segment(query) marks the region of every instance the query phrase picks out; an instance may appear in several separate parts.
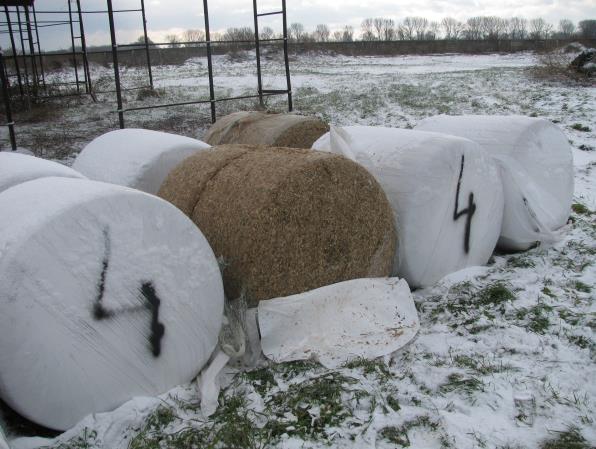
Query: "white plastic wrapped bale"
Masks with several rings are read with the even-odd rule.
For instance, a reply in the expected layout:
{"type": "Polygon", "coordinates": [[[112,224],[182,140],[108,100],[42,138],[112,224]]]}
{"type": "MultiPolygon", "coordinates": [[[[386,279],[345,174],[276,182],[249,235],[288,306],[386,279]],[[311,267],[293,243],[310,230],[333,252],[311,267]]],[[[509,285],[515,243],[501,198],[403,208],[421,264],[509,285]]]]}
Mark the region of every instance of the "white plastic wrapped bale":
{"type": "Polygon", "coordinates": [[[352,126],[333,129],[313,144],[314,149],[342,154],[365,166],[382,186],[392,207],[398,236],[398,243],[394,261],[394,274],[406,279],[412,287],[430,286],[447,274],[469,266],[486,264],[491,255],[498,239],[503,211],[503,191],[498,168],[492,159],[475,143],[466,139],[418,131],[378,127],[352,126]]]}
{"type": "Polygon", "coordinates": [[[315,359],[327,368],[335,368],[353,359],[360,358],[372,359],[395,352],[409,342],[419,330],[419,320],[409,287],[405,281],[395,278],[373,278],[352,280],[334,284],[303,293],[259,302],[257,313],[263,353],[270,359],[279,362],[298,360],[315,359]]]}
{"type": "Polygon", "coordinates": [[[132,189],[93,181],[62,178],[44,178],[19,185],[0,193],[0,382],[0,397],[17,412],[40,425],[59,430],[67,429],[89,413],[112,410],[134,396],[151,396],[163,393],[177,385],[192,380],[207,361],[216,345],[223,314],[223,285],[217,261],[204,236],[190,220],[172,205],[154,196],[132,189]]]}
{"type": "Polygon", "coordinates": [[[198,151],[210,148],[208,144],[192,138],[162,132],[140,129],[124,129],[110,132],[98,137],[88,144],[80,153],[73,164],[73,168],[91,179],[134,188],[152,194],[156,194],[165,178],[173,168],[189,156],[198,151]]]}
{"type": "Polygon", "coordinates": [[[571,208],[574,188],[573,159],[572,152],[565,135],[558,127],[546,119],[517,116],[437,116],[423,120],[416,126],[417,130],[440,132],[470,139],[481,145],[501,166],[505,200],[505,207],[500,239],[497,245],[506,250],[524,250],[539,242],[550,243],[558,239],[560,234],[555,231],[567,223],[571,208]]]}
{"type": "Polygon", "coordinates": [[[4,151],[0,153],[0,192],[20,183],[44,177],[63,177],[85,179],[85,176],[70,168],[56,162],[42,159],[37,157],[14,152],[4,151]]]}

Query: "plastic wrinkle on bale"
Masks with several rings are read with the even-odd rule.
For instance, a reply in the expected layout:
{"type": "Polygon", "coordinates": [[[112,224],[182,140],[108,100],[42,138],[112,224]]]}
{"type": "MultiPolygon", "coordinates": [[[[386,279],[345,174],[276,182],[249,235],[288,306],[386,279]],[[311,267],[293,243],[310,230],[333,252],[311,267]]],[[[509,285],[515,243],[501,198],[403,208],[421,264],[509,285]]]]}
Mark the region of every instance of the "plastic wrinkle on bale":
{"type": "Polygon", "coordinates": [[[557,241],[562,236],[556,231],[565,225],[570,215],[574,189],[573,158],[571,148],[564,133],[556,125],[545,119],[520,116],[435,116],[423,120],[416,126],[417,130],[440,132],[467,138],[476,142],[492,157],[499,163],[502,175],[505,200],[503,222],[498,245],[505,250],[526,250],[537,242],[550,243],[557,241]]]}
{"type": "Polygon", "coordinates": [[[59,430],[68,429],[90,413],[112,410],[135,396],[155,396],[193,379],[208,360],[216,345],[222,321],[224,298],[223,285],[217,261],[206,239],[192,222],[172,205],[154,196],[132,189],[100,182],[63,178],[44,178],[19,185],[0,193],[0,330],[0,397],[17,412],[40,425],[59,430]]]}
{"type": "Polygon", "coordinates": [[[344,157],[310,150],[239,145],[223,145],[190,157],[172,171],[160,189],[159,196],[171,202],[191,218],[206,236],[217,257],[221,257],[225,265],[223,273],[226,296],[231,299],[245,295],[248,306],[255,306],[259,300],[290,295],[337,282],[356,278],[386,276],[391,273],[396,237],[390,206],[380,186],[365,169],[344,157]]]}
{"type": "Polygon", "coordinates": [[[466,139],[425,132],[379,127],[351,126],[342,128],[334,128],[312,145],[314,149],[341,154],[361,164],[370,171],[383,188],[392,207],[398,238],[393,274],[406,279],[411,287],[422,287],[432,285],[447,274],[469,266],[485,264],[489,260],[498,239],[503,211],[502,183],[497,165],[478,145],[466,139]]]}
{"type": "Polygon", "coordinates": [[[58,163],[33,156],[12,152],[0,152],[0,192],[18,184],[32,180],[45,177],[61,177],[86,179],[86,177],[74,170],[68,167],[58,163]]]}
{"type": "Polygon", "coordinates": [[[240,111],[223,117],[217,120],[207,132],[204,138],[209,145],[236,144],[261,145],[281,147],[303,148],[308,149],[318,138],[329,130],[329,126],[318,118],[291,114],[275,114],[253,111],[240,111]]]}
{"type": "Polygon", "coordinates": [[[156,194],[165,178],[171,170],[183,160],[196,152],[210,148],[208,144],[192,138],[162,132],[140,129],[123,129],[110,132],[96,138],[85,147],[77,157],[72,167],[91,179],[133,188],[152,194],[156,194]]]}
{"type": "Polygon", "coordinates": [[[392,353],[404,346],[416,335],[419,329],[419,319],[409,288],[405,280],[394,278],[379,278],[375,279],[359,279],[338,283],[297,295],[262,301],[258,304],[258,320],[263,352],[266,357],[276,362],[313,359],[328,368],[336,368],[351,360],[359,358],[372,359],[392,353]]]}

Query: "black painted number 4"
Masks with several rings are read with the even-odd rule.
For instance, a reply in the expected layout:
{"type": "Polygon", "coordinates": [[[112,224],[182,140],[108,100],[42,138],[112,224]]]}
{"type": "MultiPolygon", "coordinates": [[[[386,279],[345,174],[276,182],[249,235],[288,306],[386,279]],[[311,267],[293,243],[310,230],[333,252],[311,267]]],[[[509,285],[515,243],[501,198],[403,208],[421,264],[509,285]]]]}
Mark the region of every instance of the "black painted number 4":
{"type": "Polygon", "coordinates": [[[142,304],[135,306],[118,309],[107,309],[103,304],[103,298],[105,290],[105,285],[111,250],[111,244],[108,231],[105,228],[103,232],[104,240],[104,256],[102,264],[102,269],[97,287],[97,295],[93,307],[93,318],[99,321],[112,318],[117,315],[125,313],[139,312],[145,310],[149,310],[151,314],[150,333],[148,337],[151,351],[154,357],[159,357],[161,350],[161,341],[165,333],[165,326],[159,322],[159,309],[161,301],[156,293],[152,282],[143,281],[139,289],[139,298],[142,304]]]}
{"type": "Polygon", "coordinates": [[[470,249],[470,244],[471,222],[473,216],[476,211],[476,205],[474,202],[474,196],[473,192],[470,192],[468,198],[468,207],[459,211],[459,198],[464,166],[464,155],[461,156],[461,166],[457,186],[455,202],[455,207],[453,216],[453,220],[456,221],[460,218],[465,215],[466,217],[464,244],[465,253],[468,254],[470,249]]]}

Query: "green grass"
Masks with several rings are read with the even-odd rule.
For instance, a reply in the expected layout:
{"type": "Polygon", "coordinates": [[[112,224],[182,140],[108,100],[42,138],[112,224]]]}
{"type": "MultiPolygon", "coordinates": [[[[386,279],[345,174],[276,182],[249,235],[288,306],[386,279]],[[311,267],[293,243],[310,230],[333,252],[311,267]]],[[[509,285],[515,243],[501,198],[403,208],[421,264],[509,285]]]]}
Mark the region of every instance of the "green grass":
{"type": "Polygon", "coordinates": [[[479,379],[471,376],[469,377],[465,377],[460,374],[454,373],[449,375],[445,383],[442,384],[439,388],[439,392],[443,394],[453,392],[468,394],[468,395],[476,391],[484,391],[484,383],[479,379]]]}
{"type": "Polygon", "coordinates": [[[401,447],[410,447],[411,443],[408,434],[413,429],[422,427],[434,432],[439,429],[439,423],[433,420],[428,415],[423,415],[405,422],[400,426],[390,426],[383,428],[380,432],[380,436],[391,443],[401,447]]]}
{"type": "Polygon", "coordinates": [[[569,286],[577,291],[584,293],[590,293],[592,289],[590,285],[586,284],[581,281],[577,280],[570,282],[569,286]]]}
{"type": "Polygon", "coordinates": [[[576,123],[571,126],[572,129],[577,130],[583,132],[589,132],[592,130],[587,126],[583,125],[579,123],[576,123]]]}
{"type": "Polygon", "coordinates": [[[578,428],[572,426],[564,431],[556,432],[556,437],[542,442],[539,448],[542,449],[590,449],[592,448],[581,434],[578,428]]]}
{"type": "Polygon", "coordinates": [[[517,256],[515,257],[511,257],[508,261],[508,265],[509,265],[516,268],[531,268],[535,267],[535,262],[528,257],[524,256],[517,256]]]}
{"type": "Polygon", "coordinates": [[[460,355],[453,357],[453,364],[458,367],[469,369],[480,375],[488,375],[506,371],[509,371],[515,369],[511,365],[505,364],[500,361],[498,362],[492,362],[483,355],[479,354],[475,354],[474,356],[460,355]]]}
{"type": "Polygon", "coordinates": [[[552,307],[543,303],[540,303],[529,308],[521,308],[516,311],[516,318],[525,323],[524,326],[530,331],[541,335],[546,333],[550,326],[550,321],[548,316],[553,311],[552,307]]]}
{"type": "Polygon", "coordinates": [[[384,379],[388,379],[392,376],[387,365],[385,363],[383,359],[378,359],[370,360],[363,357],[349,361],[343,367],[350,369],[361,369],[365,375],[375,375],[384,379]]]}
{"type": "Polygon", "coordinates": [[[590,215],[593,213],[592,212],[589,208],[584,205],[580,203],[575,203],[573,204],[572,205],[572,211],[577,214],[584,215],[590,215]]]}
{"type": "Polygon", "coordinates": [[[342,395],[347,392],[362,397],[368,394],[362,390],[349,390],[350,385],[354,384],[355,380],[334,372],[321,375],[289,386],[287,391],[282,391],[272,396],[266,402],[267,415],[271,416],[263,430],[274,440],[284,434],[297,436],[303,439],[324,439],[328,437],[327,433],[331,428],[339,426],[345,421],[352,417],[352,411],[346,402],[342,399],[342,395]],[[317,409],[316,414],[311,411],[317,409]],[[289,413],[292,419],[287,418],[289,413]]]}

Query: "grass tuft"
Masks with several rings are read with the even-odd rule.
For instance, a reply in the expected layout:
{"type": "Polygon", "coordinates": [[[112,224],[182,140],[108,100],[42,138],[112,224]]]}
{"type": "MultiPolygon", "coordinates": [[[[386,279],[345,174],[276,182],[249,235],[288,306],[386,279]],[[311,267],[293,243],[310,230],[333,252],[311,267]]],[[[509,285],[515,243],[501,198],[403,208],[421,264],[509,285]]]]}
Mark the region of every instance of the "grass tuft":
{"type": "Polygon", "coordinates": [[[578,427],[573,427],[573,426],[564,431],[555,432],[558,434],[556,438],[545,441],[540,445],[540,449],[590,449],[591,447],[579,431],[578,427]]]}

